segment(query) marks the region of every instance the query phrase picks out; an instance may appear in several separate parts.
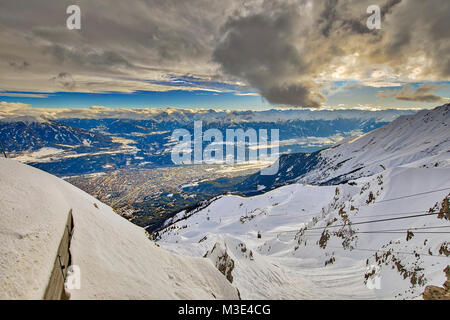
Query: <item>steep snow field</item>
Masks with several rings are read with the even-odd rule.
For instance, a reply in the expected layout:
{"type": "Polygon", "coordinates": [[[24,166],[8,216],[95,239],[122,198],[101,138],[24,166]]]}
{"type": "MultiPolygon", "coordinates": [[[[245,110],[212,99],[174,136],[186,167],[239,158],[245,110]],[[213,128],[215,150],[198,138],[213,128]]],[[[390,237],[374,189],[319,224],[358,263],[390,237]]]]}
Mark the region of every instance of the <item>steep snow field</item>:
{"type": "Polygon", "coordinates": [[[114,213],[111,208],[66,182],[46,173],[15,161],[0,158],[0,299],[41,299],[45,291],[70,209],[72,209],[74,222],[74,232],[71,245],[72,264],[79,266],[81,271],[81,290],[71,290],[71,299],[238,299],[238,293],[208,259],[184,257],[166,252],[148,239],[143,229],[134,225],[114,213]]]}
{"type": "MultiPolygon", "coordinates": [[[[427,212],[438,203],[437,210],[450,191],[450,168],[422,168],[398,167],[374,176],[360,179],[352,183],[333,187],[321,187],[296,184],[283,187],[259,196],[244,198],[231,195],[222,197],[198,212],[182,220],[187,213],[181,212],[174,220],[181,219],[160,232],[160,245],[171,251],[187,255],[202,256],[216,245],[233,260],[233,284],[239,289],[243,299],[297,299],[324,298],[331,299],[420,298],[425,286],[430,284],[440,286],[445,282],[445,275],[443,271],[450,261],[450,257],[438,252],[450,247],[449,234],[433,232],[450,232],[450,222],[427,212]],[[414,235],[406,242],[407,230],[412,231],[414,235]],[[365,276],[375,269],[367,285],[365,276]],[[430,190],[440,190],[435,192],[416,195],[430,190]],[[375,256],[384,256],[389,251],[388,255],[376,261],[375,256]],[[385,219],[390,220],[378,222],[365,222],[385,219]],[[403,198],[406,194],[415,196],[403,198]]],[[[210,257],[217,264],[217,254],[210,257]]]]}

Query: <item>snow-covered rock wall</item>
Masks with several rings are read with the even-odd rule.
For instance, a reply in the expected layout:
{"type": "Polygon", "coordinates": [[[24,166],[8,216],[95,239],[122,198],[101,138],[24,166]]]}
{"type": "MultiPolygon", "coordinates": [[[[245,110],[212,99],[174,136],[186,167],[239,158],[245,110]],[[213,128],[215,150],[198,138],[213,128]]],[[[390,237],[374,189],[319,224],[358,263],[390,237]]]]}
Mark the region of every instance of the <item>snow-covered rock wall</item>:
{"type": "Polygon", "coordinates": [[[81,289],[68,290],[72,299],[238,299],[238,292],[215,267],[209,259],[185,257],[167,252],[148,239],[144,229],[134,225],[113,212],[111,208],[66,182],[51,175],[13,160],[0,159],[0,262],[0,299],[42,299],[47,286],[57,251],[65,226],[69,211],[73,210],[74,230],[71,245],[72,264],[79,266],[81,273],[81,289]]]}

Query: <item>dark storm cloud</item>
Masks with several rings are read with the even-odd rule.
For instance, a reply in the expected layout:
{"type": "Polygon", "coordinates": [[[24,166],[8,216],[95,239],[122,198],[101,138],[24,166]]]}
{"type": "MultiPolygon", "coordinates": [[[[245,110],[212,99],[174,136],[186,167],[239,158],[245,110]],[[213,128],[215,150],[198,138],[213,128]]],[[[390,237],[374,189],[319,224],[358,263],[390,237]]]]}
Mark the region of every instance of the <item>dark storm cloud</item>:
{"type": "Polygon", "coordinates": [[[274,104],[279,104],[293,106],[298,106],[311,108],[315,108],[320,107],[321,103],[325,98],[320,94],[316,94],[314,97],[311,93],[311,87],[305,84],[286,84],[279,86],[273,86],[266,90],[262,92],[263,96],[269,101],[274,104]]]}
{"type": "Polygon", "coordinates": [[[328,37],[329,37],[332,27],[336,20],[337,16],[337,10],[336,6],[338,2],[338,0],[325,0],[324,3],[324,7],[323,11],[319,14],[318,24],[321,25],[321,32],[323,36],[328,37]]]}
{"type": "Polygon", "coordinates": [[[448,100],[433,93],[445,87],[445,85],[424,84],[415,89],[411,85],[407,85],[403,88],[399,90],[389,90],[385,92],[380,92],[379,96],[383,98],[391,97],[403,101],[428,102],[443,102],[448,100]]]}
{"type": "Polygon", "coordinates": [[[19,62],[11,61],[13,62],[9,62],[9,66],[19,70],[23,70],[29,67],[31,65],[26,61],[19,62]]]}
{"type": "Polygon", "coordinates": [[[117,66],[130,67],[132,66],[128,61],[119,54],[113,51],[108,51],[98,52],[92,51],[88,49],[82,50],[75,48],[68,48],[58,45],[53,45],[47,48],[43,51],[50,54],[54,57],[57,62],[61,64],[65,62],[69,62],[75,64],[80,67],[86,66],[93,67],[105,67],[103,66],[112,67],[117,66]]]}
{"type": "Polygon", "coordinates": [[[387,14],[390,13],[393,8],[398,4],[402,2],[402,0],[388,0],[381,8],[382,17],[383,17],[387,14]]]}
{"type": "Polygon", "coordinates": [[[414,76],[438,79],[448,79],[450,75],[450,50],[449,31],[450,1],[442,0],[425,1],[417,0],[397,0],[379,1],[383,24],[381,30],[371,30],[366,26],[368,6],[377,3],[363,0],[326,0],[324,1],[264,1],[259,9],[246,14],[230,17],[222,30],[224,35],[215,49],[213,57],[222,67],[224,72],[243,80],[260,90],[261,94],[270,102],[298,106],[318,106],[323,99],[320,95],[320,87],[311,81],[322,73],[333,74],[333,68],[343,66],[342,77],[352,77],[357,76],[370,78],[375,66],[385,66],[405,79],[414,72],[414,76]],[[352,66],[346,65],[344,58],[356,53],[358,62],[352,66]]]}
{"type": "Polygon", "coordinates": [[[56,82],[61,85],[64,89],[68,90],[72,90],[74,89],[76,84],[71,74],[66,72],[61,72],[55,77],[51,78],[51,80],[56,82]]]}
{"type": "Polygon", "coordinates": [[[314,95],[311,90],[312,84],[308,82],[300,82],[295,78],[308,73],[309,67],[294,44],[297,33],[298,21],[302,19],[299,11],[298,4],[285,2],[274,5],[267,5],[266,9],[271,11],[271,15],[264,11],[247,16],[230,18],[224,26],[222,32],[226,35],[214,50],[213,57],[222,67],[224,72],[245,80],[251,85],[260,90],[262,96],[274,104],[284,104],[293,106],[318,107],[322,98],[319,94],[314,95]]]}

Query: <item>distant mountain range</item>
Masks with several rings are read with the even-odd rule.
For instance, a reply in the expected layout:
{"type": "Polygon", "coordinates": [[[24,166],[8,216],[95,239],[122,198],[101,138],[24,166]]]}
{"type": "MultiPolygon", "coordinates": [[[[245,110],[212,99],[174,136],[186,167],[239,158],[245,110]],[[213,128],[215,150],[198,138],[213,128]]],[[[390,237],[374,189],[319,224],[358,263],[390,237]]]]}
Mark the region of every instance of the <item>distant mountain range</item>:
{"type": "Polygon", "coordinates": [[[7,152],[30,151],[34,151],[43,148],[63,148],[69,146],[76,148],[80,152],[91,152],[96,151],[102,148],[112,148],[120,145],[113,142],[111,137],[105,135],[79,128],[73,127],[57,121],[39,118],[25,117],[0,119],[0,137],[7,152]]]}
{"type": "Polygon", "coordinates": [[[305,109],[275,109],[258,111],[250,110],[218,110],[194,109],[162,108],[160,109],[133,109],[129,110],[125,109],[120,109],[117,111],[110,110],[106,113],[96,113],[72,118],[81,120],[77,122],[70,122],[73,124],[78,123],[74,126],[88,126],[92,129],[96,127],[97,122],[88,120],[103,120],[103,122],[115,123],[117,119],[133,121],[148,121],[156,123],[164,123],[164,122],[184,124],[198,120],[202,120],[207,123],[229,123],[262,122],[283,122],[301,120],[305,121],[318,120],[330,121],[341,119],[350,119],[371,120],[379,122],[390,122],[401,115],[412,114],[418,110],[404,109],[368,110],[352,109],[317,110],[305,109]]]}
{"type": "Polygon", "coordinates": [[[0,140],[10,156],[59,176],[66,176],[100,172],[119,169],[148,168],[163,166],[172,166],[170,136],[175,129],[183,128],[193,131],[194,121],[201,119],[204,123],[203,129],[215,128],[225,133],[226,129],[279,129],[281,143],[280,152],[288,154],[298,152],[313,152],[329,146],[346,137],[365,133],[380,127],[401,115],[414,113],[412,110],[389,110],[377,111],[343,110],[334,111],[324,110],[319,111],[303,110],[232,111],[201,110],[197,111],[178,109],[161,109],[153,112],[151,116],[144,114],[141,119],[134,113],[124,114],[118,111],[117,118],[105,118],[47,119],[28,117],[0,119],[0,140]],[[123,118],[126,114],[129,118],[123,118]]]}

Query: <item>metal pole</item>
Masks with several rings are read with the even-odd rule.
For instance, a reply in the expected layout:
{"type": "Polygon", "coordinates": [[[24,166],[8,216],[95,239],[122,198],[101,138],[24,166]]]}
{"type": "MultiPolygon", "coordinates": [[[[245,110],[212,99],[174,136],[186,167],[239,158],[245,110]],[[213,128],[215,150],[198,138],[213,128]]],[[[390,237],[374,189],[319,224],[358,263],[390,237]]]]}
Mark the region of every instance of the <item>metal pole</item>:
{"type": "Polygon", "coordinates": [[[7,158],[7,156],[4,148],[2,143],[1,142],[0,140],[0,146],[4,155],[5,158],[7,158]]]}

